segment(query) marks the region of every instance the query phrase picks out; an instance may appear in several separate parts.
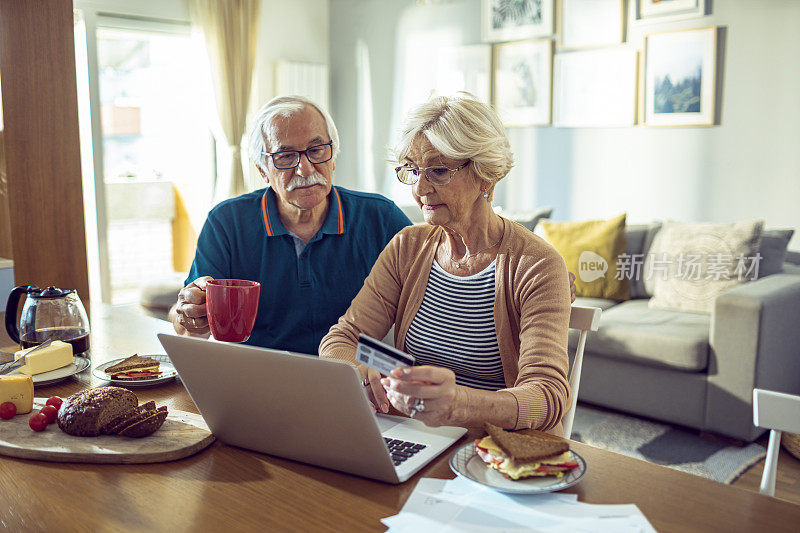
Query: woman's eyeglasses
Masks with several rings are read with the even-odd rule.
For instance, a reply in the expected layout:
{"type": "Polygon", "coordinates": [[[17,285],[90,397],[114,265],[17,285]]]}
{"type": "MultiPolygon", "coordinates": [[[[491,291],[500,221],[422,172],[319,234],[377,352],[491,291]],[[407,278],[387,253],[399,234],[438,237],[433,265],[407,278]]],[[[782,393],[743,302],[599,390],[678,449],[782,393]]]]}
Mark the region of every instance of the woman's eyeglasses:
{"type": "Polygon", "coordinates": [[[443,166],[435,166],[422,169],[415,168],[407,164],[402,165],[395,168],[396,173],[399,181],[405,184],[412,185],[418,182],[421,174],[424,174],[428,181],[433,184],[440,186],[447,185],[452,179],[456,172],[466,167],[470,162],[469,160],[453,169],[443,166]]]}

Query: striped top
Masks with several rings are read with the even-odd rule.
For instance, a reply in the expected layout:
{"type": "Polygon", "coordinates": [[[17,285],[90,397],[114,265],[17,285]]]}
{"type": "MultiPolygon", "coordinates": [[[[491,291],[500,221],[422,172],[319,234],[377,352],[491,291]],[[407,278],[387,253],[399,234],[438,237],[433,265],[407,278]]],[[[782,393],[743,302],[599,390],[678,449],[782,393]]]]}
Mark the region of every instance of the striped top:
{"type": "Polygon", "coordinates": [[[430,365],[448,368],[454,371],[458,385],[488,390],[497,390],[506,387],[494,322],[495,284],[495,261],[482,271],[471,276],[461,277],[448,273],[434,260],[420,308],[412,320],[405,339],[406,350],[415,357],[418,365],[430,365]]]}

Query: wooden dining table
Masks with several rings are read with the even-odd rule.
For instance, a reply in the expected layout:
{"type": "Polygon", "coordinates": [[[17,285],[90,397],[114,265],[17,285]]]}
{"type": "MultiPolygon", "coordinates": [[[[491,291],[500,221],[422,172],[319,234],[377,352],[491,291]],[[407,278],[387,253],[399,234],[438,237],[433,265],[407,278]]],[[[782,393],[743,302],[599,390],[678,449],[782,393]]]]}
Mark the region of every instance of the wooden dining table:
{"type": "MultiPolygon", "coordinates": [[[[379,519],[397,514],[421,477],[454,478],[447,459],[459,442],[406,483],[391,485],[242,449],[218,441],[194,455],[177,461],[150,464],[94,464],[49,462],[0,456],[0,527],[15,531],[283,531],[384,531],[379,519]]],[[[581,482],[565,491],[577,494],[579,501],[597,504],[636,504],[657,531],[797,531],[800,527],[800,506],[572,441],[569,445],[587,461],[587,471],[581,482]]],[[[124,309],[93,303],[90,321],[92,326],[90,355],[92,367],[130,354],[165,354],[155,334],[173,331],[170,323],[124,309]]],[[[179,378],[166,384],[134,389],[141,401],[153,400],[172,409],[198,412],[179,378]]],[[[87,370],[60,383],[36,388],[36,397],[66,396],[87,387],[106,385],[87,370]]],[[[2,332],[0,343],[8,353],[12,341],[2,332]]],[[[244,419],[248,409],[259,409],[257,405],[242,407],[244,419]]],[[[221,360],[220,372],[230,371],[221,360]]]]}

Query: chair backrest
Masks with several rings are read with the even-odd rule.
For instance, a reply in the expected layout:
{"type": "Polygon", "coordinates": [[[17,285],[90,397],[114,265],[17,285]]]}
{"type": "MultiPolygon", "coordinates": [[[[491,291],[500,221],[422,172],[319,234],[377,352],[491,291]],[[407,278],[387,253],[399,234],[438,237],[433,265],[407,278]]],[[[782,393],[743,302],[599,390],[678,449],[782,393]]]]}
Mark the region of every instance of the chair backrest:
{"type": "Polygon", "coordinates": [[[760,389],[753,389],[753,421],[756,426],[771,429],[766,459],[759,492],[774,497],[775,482],[781,435],[784,430],[793,433],[800,433],[800,396],[793,395],[760,389]]]}
{"type": "Polygon", "coordinates": [[[570,438],[572,429],[579,390],[583,355],[587,336],[589,331],[597,331],[602,313],[601,308],[590,307],[572,306],[571,311],[569,328],[572,329],[580,330],[580,335],[575,355],[569,380],[571,391],[571,407],[564,416],[562,421],[565,438],[570,438]]]}

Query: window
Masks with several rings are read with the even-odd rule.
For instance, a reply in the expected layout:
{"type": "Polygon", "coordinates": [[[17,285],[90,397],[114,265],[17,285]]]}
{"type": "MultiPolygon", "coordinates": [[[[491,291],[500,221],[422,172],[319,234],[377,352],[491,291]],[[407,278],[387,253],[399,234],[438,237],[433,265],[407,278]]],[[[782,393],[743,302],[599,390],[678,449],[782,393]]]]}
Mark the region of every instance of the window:
{"type": "Polygon", "coordinates": [[[215,150],[209,119],[214,103],[204,48],[201,42],[192,38],[187,27],[160,24],[152,31],[147,31],[144,21],[137,29],[109,27],[99,22],[97,33],[98,74],[107,221],[108,263],[112,304],[132,303],[138,300],[140,287],[150,281],[174,277],[172,224],[176,211],[175,191],[179,191],[189,209],[194,228],[198,230],[210,203],[215,173],[215,150]]]}

